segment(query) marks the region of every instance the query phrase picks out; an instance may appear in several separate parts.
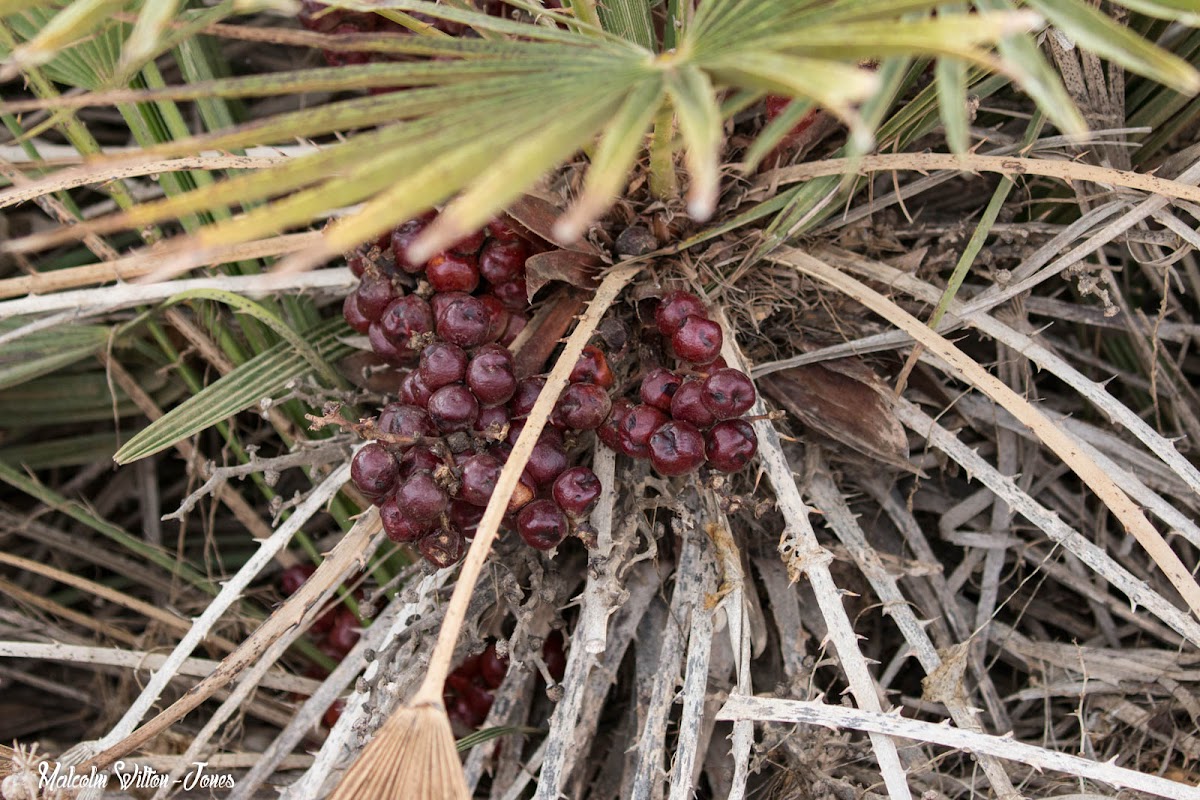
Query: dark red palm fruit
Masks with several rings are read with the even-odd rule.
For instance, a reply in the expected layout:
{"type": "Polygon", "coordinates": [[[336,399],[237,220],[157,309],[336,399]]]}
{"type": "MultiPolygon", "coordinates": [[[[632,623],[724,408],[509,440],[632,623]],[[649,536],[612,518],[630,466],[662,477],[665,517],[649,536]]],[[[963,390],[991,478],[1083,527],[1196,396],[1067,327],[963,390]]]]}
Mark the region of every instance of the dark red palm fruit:
{"type": "Polygon", "coordinates": [[[472,356],[466,370],[465,378],[468,387],[484,406],[493,406],[508,402],[516,391],[518,382],[514,372],[515,368],[513,356],[507,349],[497,345],[484,345],[472,356]]]}
{"type": "Polygon", "coordinates": [[[561,442],[547,437],[545,431],[533,448],[525,471],[537,486],[542,486],[551,483],[567,468],[568,462],[567,454],[561,442]]]}
{"type": "Polygon", "coordinates": [[[490,315],[491,325],[488,332],[486,342],[493,343],[499,341],[503,336],[510,322],[512,314],[496,296],[489,294],[479,295],[478,299],[485,305],[490,315]]]}
{"type": "Polygon", "coordinates": [[[569,530],[567,518],[562,511],[552,500],[534,500],[525,506],[517,516],[517,532],[526,544],[540,550],[549,550],[558,546],[565,538],[569,530]]]}
{"type": "Polygon", "coordinates": [[[592,345],[587,345],[583,350],[579,359],[571,372],[569,379],[571,383],[578,383],[593,384],[609,390],[614,384],[614,377],[603,352],[598,348],[592,345]]]}
{"type": "Polygon", "coordinates": [[[395,344],[406,349],[410,347],[410,341],[413,335],[427,333],[434,330],[434,320],[432,310],[426,301],[416,295],[408,295],[393,301],[389,304],[380,321],[384,334],[395,344]]]}
{"type": "Polygon", "coordinates": [[[557,682],[562,680],[565,675],[566,667],[566,657],[563,634],[556,630],[550,633],[544,641],[542,649],[542,658],[552,679],[557,682]]]}
{"type": "Polygon", "coordinates": [[[342,607],[337,610],[334,620],[334,624],[327,635],[326,641],[336,652],[340,652],[343,657],[350,652],[361,637],[361,633],[357,630],[359,623],[354,614],[348,608],[342,607]]]}
{"type": "Polygon", "coordinates": [[[438,292],[449,292],[453,291],[472,292],[478,287],[480,278],[479,266],[473,255],[462,255],[451,252],[442,252],[430,258],[425,267],[426,277],[433,289],[438,292]]]}
{"type": "Polygon", "coordinates": [[[747,465],[757,452],[758,441],[757,436],[751,424],[741,419],[729,419],[718,423],[707,433],[705,451],[709,465],[716,470],[729,473],[737,472],[747,465]]]}
{"type": "Polygon", "coordinates": [[[421,437],[434,437],[438,435],[437,427],[424,409],[416,405],[399,402],[393,402],[383,407],[375,423],[381,432],[398,436],[414,438],[421,437]]]}
{"type": "Polygon", "coordinates": [[[407,256],[407,249],[423,231],[437,216],[435,211],[430,211],[414,219],[401,224],[394,229],[391,236],[391,246],[397,266],[404,271],[410,274],[420,273],[423,269],[423,265],[410,261],[407,256]]]}
{"type": "Polygon", "coordinates": [[[465,377],[469,356],[461,347],[445,342],[434,342],[423,349],[420,356],[418,371],[425,386],[434,391],[448,385],[462,382],[465,377]]]}
{"type": "Polygon", "coordinates": [[[709,319],[697,316],[689,316],[671,338],[671,346],[678,359],[695,363],[707,363],[713,361],[720,353],[723,339],[722,330],[719,324],[709,319]]]}
{"type": "Polygon", "coordinates": [[[727,362],[723,357],[719,356],[715,360],[706,364],[698,364],[693,367],[693,371],[702,374],[710,374],[715,371],[727,368],[727,362]]]}
{"type": "Polygon", "coordinates": [[[475,432],[494,442],[502,441],[507,434],[507,428],[509,421],[508,409],[502,405],[481,408],[480,412],[472,428],[475,432]]]}
{"type": "Polygon", "coordinates": [[[311,564],[298,564],[284,570],[279,577],[279,589],[286,597],[293,594],[314,574],[316,567],[311,564]]]}
{"type": "Polygon", "coordinates": [[[429,302],[435,322],[435,326],[443,317],[447,308],[452,304],[471,296],[463,292],[446,292],[444,293],[436,293],[431,296],[429,302]]]}
{"type": "Polygon", "coordinates": [[[349,326],[358,333],[364,335],[368,333],[371,321],[361,314],[358,307],[356,293],[352,291],[345,299],[343,305],[343,316],[349,326]]]}
{"type": "Polygon", "coordinates": [[[482,228],[460,240],[449,248],[454,254],[475,256],[483,246],[485,239],[485,233],[482,228]]]}
{"type": "Polygon", "coordinates": [[[414,368],[404,376],[400,383],[399,396],[403,403],[420,407],[426,407],[432,394],[431,390],[425,385],[418,371],[414,368]]]}
{"type": "Polygon", "coordinates": [[[529,249],[521,239],[500,240],[493,239],[483,246],[479,259],[479,271],[491,284],[502,284],[525,276],[525,261],[529,256],[529,249]]]}
{"type": "Polygon", "coordinates": [[[467,296],[447,306],[436,322],[436,331],[439,336],[451,343],[467,349],[476,347],[486,342],[492,322],[489,310],[478,298],[467,296]]]}
{"type": "Polygon", "coordinates": [[[590,384],[569,384],[561,394],[552,413],[552,424],[562,429],[575,430],[593,430],[601,426],[611,410],[611,400],[606,390],[598,385],[590,384]]]}
{"type": "Polygon", "coordinates": [[[703,383],[702,400],[707,409],[718,419],[727,419],[739,416],[747,412],[755,404],[756,394],[753,382],[747,375],[736,369],[726,368],[712,373],[703,383]]]}
{"type": "Polygon", "coordinates": [[[506,347],[510,346],[524,329],[528,322],[528,318],[521,314],[515,312],[510,314],[504,331],[499,340],[500,344],[506,347]]]}
{"type": "Polygon", "coordinates": [[[489,236],[496,240],[507,241],[521,239],[515,227],[511,225],[506,216],[501,216],[489,222],[486,227],[489,236]]]}
{"type": "MultiPolygon", "coordinates": [[[[537,486],[533,479],[528,475],[526,470],[522,474],[506,508],[506,513],[510,515],[515,513],[533,500],[537,494],[537,486]]],[[[509,527],[516,527],[505,523],[509,527]]]]}
{"type": "Polygon", "coordinates": [[[682,383],[682,377],[671,371],[660,367],[654,369],[643,378],[639,392],[642,402],[666,411],[670,409],[672,398],[682,383]]]}
{"type": "Polygon", "coordinates": [[[683,324],[687,317],[692,316],[707,317],[707,309],[703,300],[694,294],[683,291],[672,291],[662,297],[655,311],[655,321],[659,331],[664,337],[671,337],[683,324]]]}
{"type": "Polygon", "coordinates": [[[467,387],[460,383],[440,388],[431,395],[427,407],[431,417],[440,430],[445,433],[471,430],[479,414],[479,402],[467,387]]]}
{"type": "Polygon", "coordinates": [[[706,460],[704,436],[697,428],[689,423],[677,421],[671,421],[659,427],[650,439],[649,444],[650,457],[655,470],[665,476],[677,476],[691,472],[699,468],[706,460]]]}
{"type": "Polygon", "coordinates": [[[408,354],[406,350],[394,342],[385,334],[382,324],[378,322],[374,322],[369,325],[367,335],[372,351],[381,358],[393,364],[398,365],[404,362],[408,354]]]}
{"type": "Polygon", "coordinates": [[[351,478],[356,487],[365,495],[372,499],[379,498],[391,491],[397,483],[399,467],[395,458],[388,450],[378,443],[372,442],[365,445],[356,452],[351,463],[351,478]]]}
{"type": "Polygon", "coordinates": [[[504,305],[508,309],[513,312],[521,312],[529,308],[530,303],[527,282],[523,277],[515,280],[493,285],[491,291],[504,305]]]}
{"type": "Polygon", "coordinates": [[[347,258],[347,266],[355,277],[361,279],[366,269],[367,263],[365,257],[361,254],[355,254],[347,258]]]}
{"type": "Polygon", "coordinates": [[[494,491],[503,465],[499,460],[489,454],[476,454],[467,457],[461,464],[461,483],[457,497],[465,502],[482,507],[486,506],[494,491]]]}
{"type": "Polygon", "coordinates": [[[484,512],[483,508],[464,501],[455,499],[451,503],[448,515],[449,520],[454,527],[462,531],[465,537],[469,539],[473,537],[484,512]]]}
{"type": "Polygon", "coordinates": [[[613,401],[609,416],[596,432],[602,442],[611,449],[618,451],[623,451],[621,443],[621,428],[623,421],[634,405],[627,399],[622,397],[613,401]]]}
{"type": "Polygon", "coordinates": [[[463,558],[466,552],[466,541],[461,531],[453,528],[440,528],[420,541],[419,548],[424,558],[431,564],[439,568],[446,568],[455,564],[463,558]]]}
{"type": "Polygon", "coordinates": [[[327,708],[322,717],[322,721],[325,727],[332,729],[337,723],[345,708],[345,700],[340,698],[336,700],[327,708]]]}
{"type": "Polygon", "coordinates": [[[711,426],[716,422],[716,418],[703,402],[703,381],[692,378],[684,381],[672,397],[670,407],[670,413],[673,419],[690,423],[701,429],[705,429],[711,426]]]}
{"type": "Polygon", "coordinates": [[[494,702],[494,697],[492,693],[477,685],[471,684],[464,693],[465,698],[472,711],[481,721],[477,724],[482,724],[486,719],[491,709],[494,702]]]}
{"type": "MultiPolygon", "coordinates": [[[[522,417],[517,419],[510,419],[509,430],[507,435],[503,443],[507,448],[507,453],[511,453],[511,448],[517,441],[526,424],[526,419],[522,417]]],[[[553,430],[550,428],[544,428],[543,433],[548,430],[553,430]]]]}
{"type": "Polygon", "coordinates": [[[583,466],[577,466],[566,470],[554,481],[552,489],[553,499],[562,510],[572,517],[581,517],[587,514],[601,494],[602,486],[599,479],[591,469],[583,466]]]}
{"type": "Polygon", "coordinates": [[[495,644],[489,644],[479,658],[479,675],[487,686],[492,689],[499,688],[507,674],[510,660],[507,655],[499,656],[495,644]]]}
{"type": "Polygon", "coordinates": [[[448,508],[449,500],[446,492],[428,472],[417,472],[410,476],[399,485],[394,496],[398,507],[415,521],[429,521],[437,519],[448,508]]]}
{"type": "Polygon", "coordinates": [[[354,292],[358,309],[361,315],[371,321],[377,321],[381,320],[389,304],[396,299],[396,291],[388,277],[374,270],[367,270],[354,292]]]}
{"type": "Polygon", "coordinates": [[[432,473],[445,462],[431,447],[417,445],[407,448],[399,460],[400,467],[399,476],[400,480],[404,480],[419,471],[427,471],[432,473]]]}
{"type": "Polygon", "coordinates": [[[542,376],[532,376],[522,379],[518,383],[510,404],[511,414],[514,419],[528,416],[546,383],[546,378],[542,376]]]}
{"type": "Polygon", "coordinates": [[[410,544],[418,541],[432,531],[435,524],[435,520],[418,520],[409,515],[406,510],[400,506],[396,495],[392,494],[378,508],[383,529],[390,540],[397,543],[410,544]]]}
{"type": "Polygon", "coordinates": [[[454,674],[462,676],[470,680],[480,675],[481,669],[482,654],[476,654],[466,658],[454,671],[454,674]]]}
{"type": "Polygon", "coordinates": [[[631,457],[644,458],[649,456],[649,441],[658,428],[670,420],[662,410],[647,404],[640,404],[632,407],[624,417],[621,423],[619,440],[621,452],[631,457]]]}

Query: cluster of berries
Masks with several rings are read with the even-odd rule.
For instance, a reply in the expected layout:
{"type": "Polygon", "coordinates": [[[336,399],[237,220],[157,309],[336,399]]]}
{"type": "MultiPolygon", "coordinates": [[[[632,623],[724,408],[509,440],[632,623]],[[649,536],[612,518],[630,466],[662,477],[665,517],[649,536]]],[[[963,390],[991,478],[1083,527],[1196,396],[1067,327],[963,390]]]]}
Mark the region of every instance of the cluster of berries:
{"type": "Polygon", "coordinates": [[[638,391],[639,404],[624,398],[615,401],[610,415],[597,434],[609,447],[634,458],[649,458],[656,471],[665,476],[679,476],[693,471],[705,464],[721,472],[736,472],[746,465],[757,451],[757,437],[748,421],[740,418],[754,405],[757,394],[749,376],[728,366],[719,355],[722,344],[722,328],[709,318],[703,301],[694,294],[676,290],[663,297],[655,312],[655,324],[664,341],[664,350],[679,362],[675,370],[658,367],[644,375],[638,391]]]}
{"type": "MultiPolygon", "coordinates": [[[[343,604],[339,604],[317,618],[310,627],[308,632],[322,652],[336,662],[342,661],[358,641],[361,635],[358,629],[359,621],[353,612],[343,604]]],[[[299,564],[284,570],[278,580],[278,588],[284,596],[292,596],[315,573],[315,567],[311,564],[299,564]]],[[[329,706],[322,718],[326,727],[333,727],[344,708],[344,701],[339,699],[329,706]]],[[[306,678],[323,679],[328,676],[325,670],[314,664],[306,671],[306,678]]],[[[361,600],[363,596],[360,590],[356,595],[356,599],[361,600]]]]}
{"type": "MultiPolygon", "coordinates": [[[[505,223],[497,221],[421,266],[406,260],[406,248],[432,219],[433,214],[402,224],[383,242],[350,258],[350,268],[360,275],[360,285],[345,299],[344,314],[352,328],[366,334],[375,353],[407,370],[400,384],[399,400],[383,407],[367,435],[374,440],[358,450],[351,464],[353,484],[379,507],[384,530],[393,541],[416,544],[429,563],[446,568],[461,559],[495,487],[499,474],[546,381],[540,376],[518,379],[513,354],[506,348],[526,322],[525,263],[531,246],[505,223]]],[[[609,414],[612,373],[601,350],[589,346],[577,366],[533,452],[507,508],[511,525],[531,547],[552,550],[580,525],[600,493],[599,479],[585,466],[570,467],[569,451],[578,432],[598,428],[609,414]]]]}
{"type": "MultiPolygon", "coordinates": [[[[477,729],[485,720],[494,702],[494,690],[499,688],[507,674],[509,666],[509,657],[498,652],[495,643],[490,643],[483,652],[470,657],[461,663],[447,678],[443,694],[443,700],[452,724],[463,731],[477,729]]],[[[566,660],[563,635],[558,631],[553,631],[543,642],[542,657],[551,678],[560,682],[565,674],[566,660]]]]}

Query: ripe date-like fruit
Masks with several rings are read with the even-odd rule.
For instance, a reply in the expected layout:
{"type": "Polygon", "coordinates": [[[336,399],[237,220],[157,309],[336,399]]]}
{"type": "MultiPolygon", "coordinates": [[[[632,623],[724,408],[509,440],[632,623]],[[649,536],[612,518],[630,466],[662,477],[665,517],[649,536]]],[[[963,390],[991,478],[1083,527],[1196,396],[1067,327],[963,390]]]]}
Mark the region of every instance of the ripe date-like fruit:
{"type": "Polygon", "coordinates": [[[351,478],[356,487],[366,496],[373,499],[387,494],[396,484],[399,471],[399,466],[394,456],[380,444],[372,442],[365,445],[356,452],[351,463],[351,478]]]}
{"type": "Polygon", "coordinates": [[[415,520],[434,520],[447,509],[449,500],[446,492],[428,472],[416,472],[400,484],[395,494],[397,505],[415,520]]]}
{"type": "Polygon", "coordinates": [[[340,607],[336,613],[333,626],[327,635],[326,641],[335,651],[340,653],[343,657],[350,652],[361,636],[358,630],[359,622],[353,613],[347,607],[340,607]]]}
{"type": "Polygon", "coordinates": [[[588,513],[600,495],[602,488],[600,480],[590,468],[578,466],[566,470],[555,480],[552,489],[552,496],[561,509],[571,516],[580,517],[588,513]]]}
{"type": "Polygon", "coordinates": [[[662,298],[655,312],[655,321],[660,333],[664,336],[671,337],[681,327],[688,316],[707,317],[707,310],[703,300],[691,293],[683,291],[672,291],[662,298]]]}
{"type": "Polygon", "coordinates": [[[376,424],[381,432],[404,437],[433,437],[438,435],[437,427],[424,409],[412,404],[394,402],[387,405],[380,412],[376,424]]]}
{"type": "Polygon", "coordinates": [[[677,420],[688,422],[701,429],[705,429],[716,423],[716,418],[703,402],[703,381],[696,379],[688,379],[682,383],[671,400],[670,409],[671,416],[677,420]]]}
{"type": "Polygon", "coordinates": [[[517,516],[517,530],[522,539],[530,546],[540,550],[550,550],[557,546],[565,539],[569,529],[567,518],[554,502],[547,500],[536,500],[526,505],[517,516]]]}
{"type": "Polygon", "coordinates": [[[698,468],[706,460],[704,436],[696,427],[687,422],[671,421],[660,426],[651,437],[649,443],[650,458],[655,469],[661,474],[667,476],[683,475],[698,468]]]}
{"type": "Polygon", "coordinates": [[[493,493],[503,465],[497,458],[487,454],[475,454],[464,459],[461,464],[461,485],[457,496],[468,503],[481,507],[486,506],[493,493]]]}
{"type": "Polygon", "coordinates": [[[476,297],[466,296],[445,307],[444,311],[438,317],[436,323],[436,333],[447,341],[464,348],[474,348],[486,342],[492,323],[492,316],[486,305],[476,297]]]}
{"type": "Polygon", "coordinates": [[[408,514],[406,509],[400,507],[396,495],[392,494],[379,507],[380,518],[384,530],[389,539],[398,543],[415,543],[432,531],[434,526],[434,520],[418,520],[408,514]]]}
{"type": "Polygon", "coordinates": [[[458,384],[441,387],[431,395],[427,407],[430,415],[440,430],[446,433],[470,430],[479,414],[479,402],[466,386],[458,384]]]}
{"type": "Polygon", "coordinates": [[[739,416],[747,411],[753,406],[756,399],[756,393],[752,380],[738,369],[726,368],[712,373],[704,382],[701,398],[705,406],[717,419],[727,419],[739,416]]]}
{"type": "Polygon", "coordinates": [[[533,480],[539,486],[552,482],[567,466],[567,455],[559,437],[557,441],[549,431],[544,431],[533,448],[526,466],[526,472],[533,480]]]}
{"type": "Polygon", "coordinates": [[[389,340],[398,346],[408,349],[413,335],[431,332],[434,328],[433,314],[428,304],[421,298],[414,295],[408,295],[391,302],[387,307],[380,321],[383,332],[389,340]]]}
{"type": "Polygon", "coordinates": [[[358,307],[356,292],[351,292],[345,299],[343,305],[343,316],[350,327],[358,333],[363,335],[367,335],[371,324],[371,320],[362,315],[358,307]]]}
{"type": "Polygon", "coordinates": [[[571,383],[591,383],[606,389],[611,388],[614,382],[614,377],[603,352],[595,346],[589,344],[583,350],[578,361],[572,371],[569,379],[571,383]]]}
{"type": "Polygon", "coordinates": [[[720,422],[713,426],[706,436],[706,456],[711,467],[724,472],[736,472],[743,468],[754,456],[757,450],[757,437],[751,424],[741,419],[731,419],[720,422]]]}
{"type": "Polygon", "coordinates": [[[418,370],[425,386],[434,391],[450,384],[462,382],[465,376],[469,358],[467,354],[461,347],[445,342],[434,342],[423,349],[420,356],[418,370]]]}
{"type": "Polygon", "coordinates": [[[426,407],[432,394],[431,390],[425,385],[418,370],[412,369],[401,381],[399,396],[404,403],[420,407],[426,407]]]}
{"type": "Polygon", "coordinates": [[[706,318],[694,315],[686,318],[671,337],[671,345],[675,354],[679,359],[696,363],[707,363],[713,361],[720,353],[723,338],[720,324],[706,318]]]}
{"type": "Polygon", "coordinates": [[[499,688],[507,674],[509,666],[509,659],[507,655],[502,657],[497,652],[495,644],[489,644],[480,656],[479,665],[479,673],[485,683],[492,689],[499,688]]]}
{"type": "Polygon", "coordinates": [[[462,559],[466,551],[466,540],[462,533],[456,529],[439,528],[433,533],[420,540],[419,547],[421,553],[428,562],[440,568],[448,568],[462,559]]]}
{"type": "Polygon", "coordinates": [[[613,402],[609,416],[597,431],[598,438],[611,449],[618,451],[624,451],[621,442],[621,433],[623,421],[634,405],[626,398],[619,398],[613,402]]]}
{"type": "Polygon", "coordinates": [[[552,421],[555,426],[565,429],[582,430],[593,430],[599,427],[607,417],[611,409],[611,401],[606,390],[598,385],[577,383],[568,385],[558,399],[552,415],[552,421]]]}
{"type": "Polygon", "coordinates": [[[670,409],[672,398],[682,383],[682,378],[672,371],[662,368],[656,368],[646,375],[641,382],[640,395],[642,402],[666,411],[670,409]]]}
{"type": "Polygon", "coordinates": [[[379,321],[390,303],[396,298],[396,293],[389,278],[375,270],[370,270],[365,273],[354,293],[358,310],[362,316],[372,321],[379,321]]]}
{"type": "Polygon", "coordinates": [[[527,309],[529,305],[529,297],[526,279],[522,277],[514,280],[492,285],[491,291],[510,311],[521,312],[527,309]]]}
{"type": "Polygon", "coordinates": [[[462,255],[451,252],[443,252],[434,256],[427,262],[425,270],[426,277],[433,289],[438,292],[460,291],[470,293],[478,287],[480,279],[479,265],[473,255],[462,255]]]}
{"type": "Polygon", "coordinates": [[[482,404],[489,406],[508,402],[516,391],[518,383],[514,373],[515,366],[512,354],[505,348],[495,345],[485,345],[476,352],[469,362],[466,372],[466,384],[482,404]]]}
{"type": "Polygon", "coordinates": [[[280,575],[279,582],[280,591],[287,597],[293,594],[314,574],[316,567],[311,564],[298,564],[283,571],[280,575]]]}
{"type": "Polygon", "coordinates": [[[423,269],[423,265],[410,261],[407,256],[407,249],[412,243],[436,216],[436,212],[430,211],[395,228],[391,236],[391,245],[396,263],[401,269],[410,274],[420,273],[423,269]]]}
{"type": "Polygon", "coordinates": [[[532,376],[519,381],[510,405],[513,419],[524,417],[529,414],[546,383],[545,377],[539,376],[532,376]]]}
{"type": "Polygon", "coordinates": [[[503,240],[493,239],[484,246],[479,258],[479,272],[492,284],[506,283],[523,277],[525,273],[525,262],[529,255],[528,248],[522,240],[518,239],[503,240]]]}
{"type": "Polygon", "coordinates": [[[658,428],[670,420],[662,410],[647,404],[639,404],[631,408],[622,421],[620,435],[621,452],[632,457],[644,458],[649,456],[649,443],[652,436],[658,428]]]}

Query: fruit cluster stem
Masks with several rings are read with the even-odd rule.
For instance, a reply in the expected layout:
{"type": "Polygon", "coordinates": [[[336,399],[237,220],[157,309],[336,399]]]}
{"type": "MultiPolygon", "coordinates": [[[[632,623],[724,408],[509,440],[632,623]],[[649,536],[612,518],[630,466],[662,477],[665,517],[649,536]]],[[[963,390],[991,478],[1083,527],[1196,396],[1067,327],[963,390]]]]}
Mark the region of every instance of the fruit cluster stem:
{"type": "Polygon", "coordinates": [[[455,647],[473,591],[498,532],[509,502],[532,451],[562,391],[568,383],[570,374],[604,314],[626,285],[641,269],[641,264],[627,264],[614,269],[604,278],[555,364],[500,475],[463,564],[445,614],[425,678],[413,699],[412,705],[430,704],[440,706],[445,682],[449,673],[455,647]]]}

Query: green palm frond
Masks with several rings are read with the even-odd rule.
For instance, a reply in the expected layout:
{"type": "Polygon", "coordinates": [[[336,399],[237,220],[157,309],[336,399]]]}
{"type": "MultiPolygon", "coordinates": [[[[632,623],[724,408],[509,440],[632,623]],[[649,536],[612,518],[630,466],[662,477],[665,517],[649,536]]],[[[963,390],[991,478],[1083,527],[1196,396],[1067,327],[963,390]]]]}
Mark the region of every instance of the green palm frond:
{"type": "MultiPolygon", "coordinates": [[[[327,35],[278,30],[274,39],[334,50],[382,53],[402,61],[211,81],[161,90],[104,92],[46,102],[0,104],[0,112],[112,102],[250,97],[292,93],[408,87],[400,91],[345,100],[151,148],[125,160],[134,162],[198,151],[280,143],[354,129],[362,131],[325,149],[267,170],[194,189],[73,229],[69,236],[150,224],[237,204],[262,203],[238,216],[212,223],[178,246],[176,252],[241,243],[314,222],[340,206],[363,205],[328,228],[323,247],[297,258],[291,266],[308,266],[330,258],[437,204],[447,208],[413,247],[412,257],[428,256],[474,230],[583,149],[593,160],[583,193],[561,221],[557,233],[565,238],[580,236],[620,192],[652,126],[667,113],[673,115],[679,138],[664,143],[682,153],[689,175],[688,212],[698,220],[710,216],[718,204],[729,95],[743,104],[769,92],[798,99],[793,115],[810,105],[828,110],[850,128],[849,156],[868,150],[914,58],[935,61],[935,97],[950,145],[960,151],[968,145],[965,111],[967,92],[990,73],[1001,75],[1029,93],[1064,132],[1081,133],[1081,118],[1032,38],[1048,21],[1082,46],[1183,93],[1200,86],[1196,70],[1078,0],[987,0],[949,5],[925,0],[704,0],[689,17],[687,3],[670,2],[667,35],[658,43],[647,0],[604,3],[596,20],[522,1],[511,4],[537,14],[540,23],[504,18],[433,0],[335,0],[329,5],[390,16],[425,15],[471,27],[481,38],[371,34],[327,35]]],[[[9,55],[10,67],[53,58],[54,48],[92,25],[100,33],[105,27],[76,7],[44,18],[40,30],[15,29],[23,41],[9,55]]],[[[171,32],[162,15],[146,10],[123,39],[126,47],[112,67],[118,73],[144,61],[171,32]]],[[[782,122],[768,128],[743,165],[752,168],[787,131],[782,122]]],[[[1187,13],[1180,0],[1132,0],[1126,5],[1148,14],[1187,13]]],[[[221,3],[221,13],[230,14],[237,4],[221,3]]]]}

